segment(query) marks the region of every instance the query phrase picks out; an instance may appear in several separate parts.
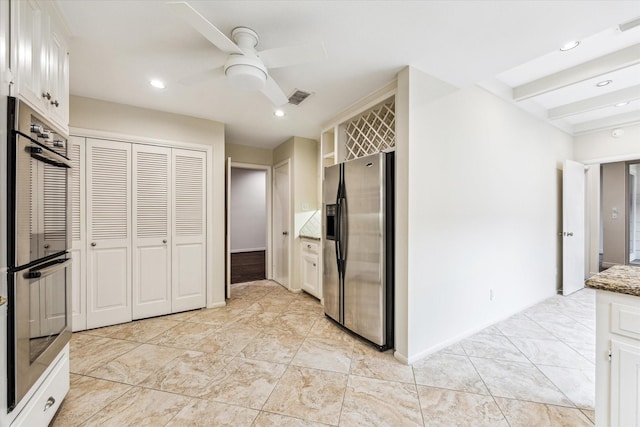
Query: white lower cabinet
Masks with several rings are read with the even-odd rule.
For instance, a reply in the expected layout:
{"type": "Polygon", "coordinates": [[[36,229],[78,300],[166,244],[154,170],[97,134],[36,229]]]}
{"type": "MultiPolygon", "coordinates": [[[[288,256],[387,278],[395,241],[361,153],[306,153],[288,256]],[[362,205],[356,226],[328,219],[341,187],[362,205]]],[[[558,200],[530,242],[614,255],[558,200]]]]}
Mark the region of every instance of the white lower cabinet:
{"type": "Polygon", "coordinates": [[[180,149],[171,147],[77,137],[71,137],[71,157],[77,156],[79,164],[77,176],[73,174],[71,185],[73,236],[72,256],[74,260],[73,281],[73,331],[100,327],[155,316],[204,307],[206,303],[206,188],[207,164],[205,151],[180,149]]]}
{"type": "Polygon", "coordinates": [[[319,267],[319,245],[316,241],[305,239],[301,239],[301,269],[302,289],[308,293],[320,299],[322,298],[322,294],[320,286],[321,281],[320,276],[321,269],[319,267]]]}
{"type": "Polygon", "coordinates": [[[597,290],[596,300],[597,305],[596,344],[596,426],[622,427],[640,425],[640,348],[640,297],[597,290]]]}

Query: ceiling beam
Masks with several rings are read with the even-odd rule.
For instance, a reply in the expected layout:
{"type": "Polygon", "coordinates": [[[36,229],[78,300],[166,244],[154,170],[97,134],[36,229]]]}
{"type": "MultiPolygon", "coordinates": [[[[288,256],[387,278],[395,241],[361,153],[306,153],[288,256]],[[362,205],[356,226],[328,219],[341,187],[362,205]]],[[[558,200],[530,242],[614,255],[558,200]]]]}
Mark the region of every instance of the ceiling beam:
{"type": "Polygon", "coordinates": [[[573,130],[574,135],[589,133],[612,128],[640,124],[640,111],[634,111],[604,118],[581,123],[574,125],[573,130]]]}
{"type": "Polygon", "coordinates": [[[562,105],[548,110],[548,119],[554,120],[603,108],[612,106],[618,103],[632,101],[640,99],[640,85],[626,88],[616,91],[594,97],[571,103],[562,105]]]}
{"type": "Polygon", "coordinates": [[[603,75],[614,71],[632,66],[640,63],[640,44],[636,44],[611,53],[538,79],[513,88],[513,100],[519,101],[546,93],[583,81],[603,75]]]}

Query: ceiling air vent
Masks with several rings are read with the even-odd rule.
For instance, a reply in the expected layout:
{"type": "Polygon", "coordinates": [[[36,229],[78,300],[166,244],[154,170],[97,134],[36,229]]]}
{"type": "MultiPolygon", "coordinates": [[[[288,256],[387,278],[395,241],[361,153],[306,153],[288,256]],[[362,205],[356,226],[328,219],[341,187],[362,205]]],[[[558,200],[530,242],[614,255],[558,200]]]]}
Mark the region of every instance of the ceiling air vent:
{"type": "Polygon", "coordinates": [[[301,103],[311,95],[311,93],[306,92],[296,89],[293,94],[289,96],[288,101],[289,99],[289,104],[298,105],[301,103]]]}

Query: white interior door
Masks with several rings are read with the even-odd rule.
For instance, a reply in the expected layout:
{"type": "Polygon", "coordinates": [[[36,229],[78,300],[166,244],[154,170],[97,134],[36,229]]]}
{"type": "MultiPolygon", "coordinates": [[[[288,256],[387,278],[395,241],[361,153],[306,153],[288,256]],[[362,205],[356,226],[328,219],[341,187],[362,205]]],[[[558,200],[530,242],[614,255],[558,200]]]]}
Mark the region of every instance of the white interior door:
{"type": "Polygon", "coordinates": [[[92,328],[132,321],[131,287],[131,161],[131,144],[121,142],[87,139],[87,239],[89,243],[87,253],[87,327],[92,328]]]}
{"type": "Polygon", "coordinates": [[[226,251],[225,253],[226,257],[226,298],[231,298],[231,215],[230,217],[231,209],[231,157],[228,157],[227,160],[225,181],[226,185],[226,241],[225,245],[226,251]]]}
{"type": "Polygon", "coordinates": [[[72,327],[73,331],[85,330],[87,321],[86,310],[86,298],[87,294],[86,281],[86,253],[84,249],[86,244],[85,217],[86,212],[83,208],[85,201],[86,184],[85,175],[85,138],[71,137],[68,142],[68,154],[72,165],[70,186],[69,187],[71,206],[71,230],[72,238],[70,254],[72,261],[71,267],[72,273],[72,327]]]}
{"type": "Polygon", "coordinates": [[[585,273],[585,168],[583,164],[565,159],[563,170],[563,230],[562,234],[563,268],[563,284],[562,289],[563,295],[568,295],[584,287],[585,273]]]}
{"type": "Polygon", "coordinates": [[[174,198],[172,214],[172,232],[173,238],[172,251],[172,312],[177,312],[204,307],[206,303],[206,158],[206,152],[177,149],[172,149],[173,172],[173,192],[174,198]]]}
{"type": "Polygon", "coordinates": [[[274,211],[273,234],[273,246],[274,280],[289,289],[290,240],[290,176],[289,160],[275,167],[274,174],[274,200],[273,207],[274,211]]]}
{"type": "Polygon", "coordinates": [[[170,211],[171,189],[169,184],[171,179],[171,148],[133,144],[133,168],[132,172],[133,186],[133,225],[133,319],[137,319],[171,313],[171,294],[170,211]]]}

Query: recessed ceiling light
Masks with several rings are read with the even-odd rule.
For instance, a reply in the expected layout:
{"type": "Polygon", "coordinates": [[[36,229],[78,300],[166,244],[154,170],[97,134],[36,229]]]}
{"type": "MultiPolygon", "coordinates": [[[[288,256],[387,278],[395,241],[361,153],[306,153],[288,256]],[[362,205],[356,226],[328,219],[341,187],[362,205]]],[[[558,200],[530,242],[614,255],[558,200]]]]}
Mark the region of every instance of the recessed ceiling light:
{"type": "Polygon", "coordinates": [[[597,87],[603,87],[608,85],[612,83],[612,80],[603,80],[605,81],[601,81],[596,84],[597,87]]]}
{"type": "Polygon", "coordinates": [[[278,109],[274,111],[274,115],[277,117],[283,117],[285,116],[285,112],[283,110],[279,109],[278,109]]]}
{"type": "Polygon", "coordinates": [[[560,49],[560,51],[567,51],[573,49],[579,45],[580,43],[580,41],[579,41],[576,40],[565,43],[560,49]]]}
{"type": "Polygon", "coordinates": [[[151,86],[152,86],[158,89],[165,89],[166,87],[165,83],[163,81],[156,79],[154,79],[149,82],[151,86]]]}
{"type": "Polygon", "coordinates": [[[628,101],[624,101],[626,102],[622,102],[615,104],[616,107],[620,107],[628,105],[630,102],[628,101]]]}

